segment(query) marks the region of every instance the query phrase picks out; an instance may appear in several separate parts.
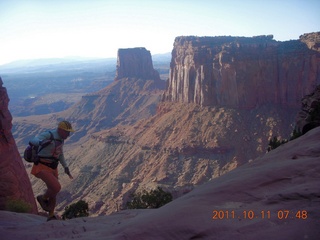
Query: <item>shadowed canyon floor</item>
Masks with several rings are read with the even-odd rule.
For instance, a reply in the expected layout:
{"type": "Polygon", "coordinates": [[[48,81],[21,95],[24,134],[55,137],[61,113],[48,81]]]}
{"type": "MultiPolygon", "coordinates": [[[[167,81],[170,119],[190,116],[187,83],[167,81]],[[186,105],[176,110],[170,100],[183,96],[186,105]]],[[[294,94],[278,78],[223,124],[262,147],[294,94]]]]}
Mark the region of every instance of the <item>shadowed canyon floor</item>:
{"type": "Polygon", "coordinates": [[[126,210],[107,216],[81,218],[64,221],[56,221],[46,222],[46,218],[37,215],[13,213],[4,211],[0,211],[0,227],[1,239],[25,239],[112,239],[120,240],[129,239],[217,239],[221,240],[238,239],[252,240],[257,239],[308,239],[316,240],[320,234],[320,194],[319,190],[320,182],[320,127],[312,130],[303,136],[284,145],[222,176],[194,189],[189,193],[158,209],[140,210],[126,210]]]}

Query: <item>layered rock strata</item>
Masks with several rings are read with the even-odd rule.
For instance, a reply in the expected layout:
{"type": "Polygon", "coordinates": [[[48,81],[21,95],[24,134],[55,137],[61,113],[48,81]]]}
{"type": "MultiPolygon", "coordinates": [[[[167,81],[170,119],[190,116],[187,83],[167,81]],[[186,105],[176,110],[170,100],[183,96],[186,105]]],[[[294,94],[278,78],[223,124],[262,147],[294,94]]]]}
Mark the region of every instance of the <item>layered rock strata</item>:
{"type": "Polygon", "coordinates": [[[168,86],[163,98],[164,101],[174,101],[199,104],[203,106],[224,106],[251,109],[262,104],[271,103],[298,108],[301,104],[301,99],[312,91],[320,82],[320,55],[319,46],[320,32],[302,35],[299,40],[280,42],[273,40],[273,36],[243,37],[177,37],[174,41],[168,86]]]}
{"type": "Polygon", "coordinates": [[[144,48],[131,48],[127,49],[119,49],[117,57],[117,70],[115,80],[118,80],[124,78],[136,78],[148,80],[152,79],[153,80],[160,80],[159,73],[155,70],[154,70],[150,51],[149,51],[144,48]]]}
{"type": "Polygon", "coordinates": [[[30,181],[27,174],[20,155],[17,148],[16,144],[11,132],[12,124],[12,117],[8,109],[9,100],[6,89],[3,87],[3,83],[0,76],[0,209],[2,210],[6,209],[13,210],[18,210],[13,208],[18,208],[22,206],[30,207],[30,212],[36,213],[37,211],[36,205],[30,181]]]}

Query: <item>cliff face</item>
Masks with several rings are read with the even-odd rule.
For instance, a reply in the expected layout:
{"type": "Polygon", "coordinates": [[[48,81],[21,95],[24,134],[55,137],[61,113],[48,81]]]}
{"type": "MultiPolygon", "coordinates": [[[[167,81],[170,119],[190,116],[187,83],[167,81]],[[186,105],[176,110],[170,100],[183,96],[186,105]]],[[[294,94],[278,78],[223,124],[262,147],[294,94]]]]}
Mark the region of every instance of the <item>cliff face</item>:
{"type": "Polygon", "coordinates": [[[320,32],[302,35],[299,40],[280,42],[273,40],[273,36],[262,36],[250,38],[242,37],[177,37],[174,41],[168,86],[163,98],[166,101],[175,101],[187,103],[195,103],[205,106],[224,106],[250,109],[265,103],[273,103],[296,108],[300,107],[302,97],[311,92],[320,82],[320,60],[319,41],[320,32]]]}
{"type": "Polygon", "coordinates": [[[2,86],[3,84],[1,77],[0,80],[0,209],[2,210],[7,208],[8,201],[17,200],[21,200],[31,205],[31,211],[36,214],[37,210],[36,205],[31,186],[31,184],[19,153],[14,139],[11,132],[12,124],[12,117],[8,109],[8,104],[9,100],[6,89],[2,86]]]}
{"type": "Polygon", "coordinates": [[[115,78],[117,80],[124,78],[138,78],[146,80],[160,80],[159,73],[155,70],[154,70],[151,56],[150,52],[144,48],[132,48],[128,49],[118,49],[117,66],[117,72],[115,78]]]}

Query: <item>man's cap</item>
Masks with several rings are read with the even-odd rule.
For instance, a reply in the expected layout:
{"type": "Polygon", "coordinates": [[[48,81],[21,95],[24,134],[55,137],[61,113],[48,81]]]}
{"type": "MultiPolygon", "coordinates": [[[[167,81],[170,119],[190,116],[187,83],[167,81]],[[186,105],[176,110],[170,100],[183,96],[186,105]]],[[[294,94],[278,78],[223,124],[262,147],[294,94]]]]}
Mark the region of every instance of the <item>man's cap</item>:
{"type": "Polygon", "coordinates": [[[69,132],[75,132],[75,131],[72,127],[70,123],[71,122],[65,121],[61,121],[60,123],[59,121],[58,128],[59,128],[69,132]]]}

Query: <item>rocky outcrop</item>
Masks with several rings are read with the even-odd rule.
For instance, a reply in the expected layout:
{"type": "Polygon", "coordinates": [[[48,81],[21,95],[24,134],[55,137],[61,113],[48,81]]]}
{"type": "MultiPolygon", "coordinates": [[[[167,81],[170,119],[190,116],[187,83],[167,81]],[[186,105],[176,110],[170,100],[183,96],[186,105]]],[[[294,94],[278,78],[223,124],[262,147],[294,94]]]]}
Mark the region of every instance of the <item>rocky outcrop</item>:
{"type": "Polygon", "coordinates": [[[237,107],[249,109],[268,103],[275,103],[287,107],[300,107],[301,99],[312,91],[320,82],[320,70],[319,33],[301,35],[300,40],[281,42],[273,41],[273,36],[243,37],[177,37],[174,41],[168,86],[163,98],[164,101],[174,101],[199,104],[203,106],[220,106],[237,107]]]}
{"type": "Polygon", "coordinates": [[[152,79],[153,80],[160,80],[159,73],[155,70],[154,70],[151,56],[150,52],[144,48],[131,48],[127,49],[118,49],[117,66],[117,70],[115,80],[118,80],[124,78],[138,78],[148,80],[152,79]]]}
{"type": "Polygon", "coordinates": [[[36,213],[37,211],[36,205],[31,186],[31,184],[19,153],[14,139],[11,132],[12,124],[12,117],[8,109],[8,105],[9,99],[7,93],[6,88],[3,87],[3,83],[0,76],[0,210],[7,209],[9,203],[18,202],[22,203],[23,202],[29,204],[31,208],[30,209],[31,212],[36,213]]]}
{"type": "Polygon", "coordinates": [[[315,33],[304,34],[300,36],[300,41],[306,44],[310,50],[311,49],[320,52],[320,34],[319,32],[315,32],[315,33]]]}
{"type": "Polygon", "coordinates": [[[78,137],[82,137],[89,132],[96,132],[108,128],[113,127],[120,123],[132,124],[137,121],[153,116],[156,112],[157,104],[160,102],[161,96],[165,88],[165,81],[161,80],[158,72],[153,67],[151,53],[144,48],[132,48],[128,49],[118,49],[117,70],[115,80],[106,87],[97,92],[86,95],[82,97],[81,101],[76,104],[64,112],[59,114],[61,119],[69,119],[78,127],[77,134],[71,136],[71,141],[76,141],[78,137]]]}
{"type": "Polygon", "coordinates": [[[316,127],[320,126],[320,84],[312,93],[306,96],[302,99],[302,108],[297,117],[296,130],[297,130],[303,134],[316,127]]]}

